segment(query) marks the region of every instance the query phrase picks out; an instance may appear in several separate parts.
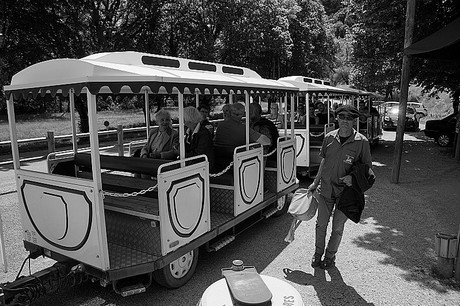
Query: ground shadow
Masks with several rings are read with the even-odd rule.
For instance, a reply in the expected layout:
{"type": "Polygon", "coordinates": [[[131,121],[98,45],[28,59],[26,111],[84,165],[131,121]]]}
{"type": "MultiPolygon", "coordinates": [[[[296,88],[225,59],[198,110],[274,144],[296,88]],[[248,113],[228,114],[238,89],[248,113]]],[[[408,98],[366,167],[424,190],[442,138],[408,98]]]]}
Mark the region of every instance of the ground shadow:
{"type": "Polygon", "coordinates": [[[358,293],[352,286],[347,285],[344,281],[338,268],[334,267],[326,271],[319,268],[315,268],[314,275],[298,270],[292,270],[288,268],[283,269],[286,280],[305,286],[313,286],[322,305],[356,305],[360,306],[369,305],[374,305],[373,303],[369,303],[362,297],[358,293]],[[327,280],[326,273],[330,276],[330,281],[327,280]]]}
{"type": "Polygon", "coordinates": [[[154,283],[148,288],[146,293],[123,298],[114,292],[110,286],[103,288],[97,283],[86,283],[56,295],[39,299],[34,305],[50,305],[60,300],[60,305],[165,305],[183,306],[197,305],[204,291],[213,283],[222,278],[221,269],[230,267],[234,259],[242,259],[245,265],[256,267],[257,271],[261,272],[285,249],[288,244],[284,242],[284,238],[290,227],[290,216],[284,215],[277,218],[270,218],[255,225],[248,230],[237,236],[236,240],[217,252],[208,253],[201,248],[197,269],[191,280],[184,286],[173,290],[164,288],[154,283]]]}
{"type": "Polygon", "coordinates": [[[453,159],[434,143],[429,141],[415,142],[404,142],[402,153],[399,184],[391,183],[394,152],[394,142],[384,142],[373,152],[374,170],[377,175],[377,180],[372,189],[366,192],[366,204],[361,223],[367,225],[372,228],[372,232],[364,234],[353,241],[359,247],[382,253],[386,255],[380,263],[396,266],[404,271],[402,276],[408,281],[418,283],[423,287],[444,293],[451,289],[460,290],[459,286],[452,286],[451,282],[440,281],[432,271],[436,258],[434,237],[437,232],[456,234],[459,226],[460,214],[458,207],[458,198],[460,194],[460,170],[459,163],[453,159]]]}

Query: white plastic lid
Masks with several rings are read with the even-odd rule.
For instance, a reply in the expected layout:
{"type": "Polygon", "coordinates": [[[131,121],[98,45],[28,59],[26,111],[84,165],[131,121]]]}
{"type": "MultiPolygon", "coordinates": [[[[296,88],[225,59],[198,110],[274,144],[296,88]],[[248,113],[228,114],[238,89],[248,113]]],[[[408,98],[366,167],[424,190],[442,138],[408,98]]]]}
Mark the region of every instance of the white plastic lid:
{"type": "MultiPolygon", "coordinates": [[[[260,275],[269,289],[273,296],[272,301],[272,306],[292,305],[293,306],[304,306],[302,299],[298,291],[293,286],[282,280],[270,276],[260,275]]],[[[202,296],[199,306],[233,306],[230,294],[225,279],[220,280],[215,282],[206,289],[202,296]]]]}

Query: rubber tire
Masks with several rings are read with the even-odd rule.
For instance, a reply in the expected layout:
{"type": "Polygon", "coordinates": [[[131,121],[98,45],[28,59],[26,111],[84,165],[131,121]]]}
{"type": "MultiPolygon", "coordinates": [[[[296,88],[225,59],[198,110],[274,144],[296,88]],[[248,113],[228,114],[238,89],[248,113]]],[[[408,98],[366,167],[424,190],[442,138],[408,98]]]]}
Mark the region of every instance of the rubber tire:
{"type": "Polygon", "coordinates": [[[287,211],[289,207],[290,202],[292,197],[289,196],[289,194],[282,197],[277,200],[280,201],[284,201],[284,204],[281,210],[278,210],[275,214],[274,212],[273,217],[279,217],[287,213],[287,211]]]}
{"type": "Polygon", "coordinates": [[[440,134],[436,139],[437,144],[442,147],[446,147],[451,143],[451,139],[450,139],[449,135],[445,134],[440,134]]]}
{"type": "Polygon", "coordinates": [[[178,288],[186,284],[190,280],[194,273],[198,262],[199,252],[199,248],[197,248],[181,257],[175,261],[160,269],[153,272],[153,279],[160,285],[167,288],[172,289],[178,288]],[[186,272],[180,277],[175,277],[171,271],[171,266],[174,265],[183,260],[186,262],[191,259],[187,257],[191,255],[192,257],[190,266],[186,272]]]}

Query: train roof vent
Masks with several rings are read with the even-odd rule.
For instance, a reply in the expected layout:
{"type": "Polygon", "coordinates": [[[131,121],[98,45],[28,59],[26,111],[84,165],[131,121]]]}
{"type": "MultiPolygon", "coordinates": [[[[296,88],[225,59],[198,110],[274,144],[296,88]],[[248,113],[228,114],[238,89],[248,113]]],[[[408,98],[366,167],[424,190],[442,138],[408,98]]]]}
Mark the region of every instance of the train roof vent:
{"type": "Polygon", "coordinates": [[[309,83],[313,83],[313,80],[310,78],[304,78],[304,80],[303,78],[304,82],[309,83]]]}
{"type": "Polygon", "coordinates": [[[197,62],[190,61],[188,64],[189,69],[194,70],[208,71],[215,72],[217,71],[217,67],[213,64],[212,64],[197,62]]]}
{"type": "Polygon", "coordinates": [[[223,72],[226,73],[240,75],[244,75],[244,70],[240,68],[225,66],[223,66],[222,69],[223,72]]]}
{"type": "Polygon", "coordinates": [[[143,55],[141,60],[143,64],[148,65],[159,66],[166,67],[179,68],[180,66],[180,61],[175,59],[163,58],[164,57],[147,56],[143,55]]]}

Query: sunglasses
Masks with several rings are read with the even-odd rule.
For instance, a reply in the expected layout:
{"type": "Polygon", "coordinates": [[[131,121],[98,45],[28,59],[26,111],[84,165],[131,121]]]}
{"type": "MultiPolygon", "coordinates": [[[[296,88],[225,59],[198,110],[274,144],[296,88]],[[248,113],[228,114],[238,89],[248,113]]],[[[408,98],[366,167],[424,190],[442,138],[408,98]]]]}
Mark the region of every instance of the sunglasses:
{"type": "Polygon", "coordinates": [[[338,114],[338,119],[343,120],[349,121],[353,121],[355,118],[351,116],[348,116],[344,114],[338,114]]]}

